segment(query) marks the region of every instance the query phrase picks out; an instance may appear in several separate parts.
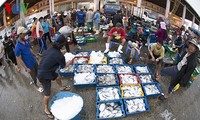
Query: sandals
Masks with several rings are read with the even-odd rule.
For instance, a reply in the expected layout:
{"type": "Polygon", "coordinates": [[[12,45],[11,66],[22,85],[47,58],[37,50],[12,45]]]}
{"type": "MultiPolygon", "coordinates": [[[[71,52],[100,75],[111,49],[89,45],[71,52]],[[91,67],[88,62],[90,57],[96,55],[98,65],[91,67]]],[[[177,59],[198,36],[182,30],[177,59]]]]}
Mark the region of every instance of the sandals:
{"type": "Polygon", "coordinates": [[[71,87],[70,86],[66,86],[62,89],[60,90],[63,91],[70,91],[71,89],[71,87]]]}
{"type": "Polygon", "coordinates": [[[167,99],[164,95],[164,94],[161,95],[157,98],[162,101],[168,100],[167,99]]]}
{"type": "Polygon", "coordinates": [[[54,115],[50,112],[49,113],[45,112],[45,113],[49,119],[54,119],[54,115]]]}

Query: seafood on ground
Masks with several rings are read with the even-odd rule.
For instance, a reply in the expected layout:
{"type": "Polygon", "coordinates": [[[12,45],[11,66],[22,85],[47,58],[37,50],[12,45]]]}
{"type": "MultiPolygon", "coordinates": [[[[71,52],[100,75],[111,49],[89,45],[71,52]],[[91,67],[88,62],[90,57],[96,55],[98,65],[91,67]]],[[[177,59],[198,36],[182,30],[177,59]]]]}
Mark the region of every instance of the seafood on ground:
{"type": "Polygon", "coordinates": [[[146,106],[144,100],[144,98],[135,98],[137,99],[125,100],[125,104],[127,105],[127,109],[129,113],[133,113],[138,112],[146,111],[146,106]]]}
{"type": "Polygon", "coordinates": [[[147,66],[137,66],[136,69],[137,72],[140,73],[150,73],[150,71],[149,71],[147,66]]]}
{"type": "Polygon", "coordinates": [[[160,92],[155,84],[150,84],[148,85],[144,85],[144,89],[147,95],[160,94],[160,92]]]}
{"type": "Polygon", "coordinates": [[[117,69],[118,73],[132,73],[132,68],[129,66],[116,66],[116,71],[117,69]]]}
{"type": "Polygon", "coordinates": [[[121,104],[116,102],[113,102],[109,103],[102,103],[98,104],[98,108],[96,109],[99,109],[99,115],[97,117],[102,119],[103,118],[109,118],[118,117],[122,117],[123,115],[122,109],[121,108],[121,104]]]}
{"type": "Polygon", "coordinates": [[[139,77],[142,83],[149,83],[153,82],[152,75],[148,74],[143,74],[139,75],[139,77]]]}
{"type": "Polygon", "coordinates": [[[104,101],[113,100],[120,99],[120,94],[119,96],[120,90],[118,88],[114,87],[105,87],[107,88],[98,89],[97,95],[98,94],[99,101],[104,101]]]}
{"type": "Polygon", "coordinates": [[[138,80],[137,76],[132,74],[133,75],[127,74],[121,74],[120,76],[121,80],[121,84],[138,84],[138,80]]]}
{"type": "Polygon", "coordinates": [[[115,73],[113,66],[109,65],[98,65],[97,68],[97,73],[115,73]]]}
{"type": "Polygon", "coordinates": [[[123,64],[123,62],[122,58],[111,58],[110,60],[109,58],[109,63],[112,64],[123,64]]]}
{"type": "Polygon", "coordinates": [[[76,72],[80,72],[85,73],[90,72],[94,72],[94,65],[78,65],[77,70],[76,72]]]}
{"type": "Polygon", "coordinates": [[[123,86],[121,87],[123,98],[128,98],[139,97],[143,96],[143,92],[141,87],[138,85],[134,85],[136,86],[123,86]]]}
{"type": "Polygon", "coordinates": [[[74,78],[74,84],[90,84],[95,82],[96,75],[94,74],[96,73],[75,73],[74,78]]]}
{"type": "Polygon", "coordinates": [[[59,72],[65,73],[70,72],[74,72],[74,65],[69,65],[69,66],[59,70],[61,71],[59,72]]]}
{"type": "Polygon", "coordinates": [[[103,75],[98,74],[98,84],[99,86],[104,85],[116,85],[117,83],[117,79],[115,74],[101,74],[103,75]]]}

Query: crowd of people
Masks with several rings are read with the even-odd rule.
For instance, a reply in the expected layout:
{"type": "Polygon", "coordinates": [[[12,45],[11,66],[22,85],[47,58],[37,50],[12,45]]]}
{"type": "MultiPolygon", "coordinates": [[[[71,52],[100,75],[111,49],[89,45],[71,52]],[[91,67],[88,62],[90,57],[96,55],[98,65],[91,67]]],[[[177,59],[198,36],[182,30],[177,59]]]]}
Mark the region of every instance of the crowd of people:
{"type": "MultiPolygon", "coordinates": [[[[106,19],[104,15],[100,14],[99,10],[95,11],[94,13],[92,9],[87,10],[83,9],[77,11],[74,9],[72,9],[70,14],[66,14],[63,12],[59,13],[55,12],[53,16],[47,15],[38,19],[34,17],[34,23],[30,31],[31,37],[37,41],[39,45],[39,49],[37,53],[34,52],[30,43],[26,36],[28,32],[25,27],[18,26],[15,36],[12,33],[10,37],[6,36],[4,42],[0,42],[0,66],[4,69],[2,62],[3,56],[11,61],[14,65],[17,71],[24,68],[26,72],[30,74],[31,78],[31,82],[36,88],[40,92],[44,92],[44,104],[45,108],[44,110],[46,114],[49,118],[55,118],[52,114],[49,109],[49,103],[51,87],[51,80],[55,80],[58,85],[60,90],[70,90],[70,86],[63,86],[62,83],[61,78],[56,72],[59,66],[62,68],[67,67],[71,62],[66,63],[61,49],[65,46],[66,52],[70,52],[69,45],[67,39],[69,36],[73,41],[74,45],[79,49],[82,49],[77,43],[74,32],[79,29],[87,26],[88,32],[92,32],[96,31],[95,35],[99,35],[100,24],[104,25],[107,24],[114,23],[113,24],[109,31],[107,40],[105,44],[106,48],[104,52],[106,55],[110,50],[110,42],[118,42],[119,46],[117,50],[119,53],[123,54],[123,46],[127,43],[131,49],[130,55],[129,59],[128,64],[133,64],[136,53],[140,55],[141,51],[141,47],[147,43],[147,37],[145,37],[144,32],[145,27],[140,24],[135,24],[138,19],[134,16],[130,16],[129,21],[129,26],[133,27],[137,26],[135,31],[127,30],[128,26],[124,26],[123,18],[123,14],[119,11],[110,19],[106,19]],[[37,80],[39,80],[43,87],[39,87],[37,80]],[[47,45],[46,39],[48,38],[49,42],[49,45],[47,45]],[[40,59],[39,65],[38,63],[38,59],[40,59]],[[44,49],[46,51],[43,53],[44,49]],[[20,69],[19,65],[22,67],[20,69]],[[47,46],[50,46],[48,49],[47,46]]],[[[160,20],[155,27],[157,27],[157,32],[148,35],[148,37],[155,36],[157,39],[155,43],[149,44],[149,56],[147,57],[145,62],[148,63],[151,61],[155,63],[156,67],[156,71],[154,75],[156,81],[160,82],[161,76],[168,75],[172,77],[168,92],[167,92],[162,96],[158,97],[162,100],[168,99],[169,94],[173,93],[173,89],[178,83],[183,87],[185,87],[190,79],[191,75],[194,70],[199,64],[199,53],[200,47],[197,38],[193,38],[189,40],[185,38],[187,32],[183,26],[180,30],[180,32],[175,39],[170,37],[167,26],[164,21],[160,20]],[[177,45],[179,49],[178,53],[182,54],[176,65],[166,68],[162,68],[162,62],[165,55],[165,51],[164,44],[169,44],[171,43],[177,45]]],[[[149,25],[153,27],[153,23],[148,23],[152,25],[149,25]]],[[[144,20],[139,20],[140,23],[144,20]]]]}

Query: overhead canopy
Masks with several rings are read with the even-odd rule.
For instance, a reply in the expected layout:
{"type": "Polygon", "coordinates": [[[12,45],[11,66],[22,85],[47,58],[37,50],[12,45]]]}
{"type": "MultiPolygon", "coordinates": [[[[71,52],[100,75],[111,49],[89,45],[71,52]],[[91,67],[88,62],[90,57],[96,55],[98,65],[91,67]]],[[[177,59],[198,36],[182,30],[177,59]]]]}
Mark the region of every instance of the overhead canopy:
{"type": "Polygon", "coordinates": [[[200,5],[199,7],[200,3],[200,0],[186,0],[187,3],[195,10],[198,15],[199,17],[200,15],[200,5]]]}

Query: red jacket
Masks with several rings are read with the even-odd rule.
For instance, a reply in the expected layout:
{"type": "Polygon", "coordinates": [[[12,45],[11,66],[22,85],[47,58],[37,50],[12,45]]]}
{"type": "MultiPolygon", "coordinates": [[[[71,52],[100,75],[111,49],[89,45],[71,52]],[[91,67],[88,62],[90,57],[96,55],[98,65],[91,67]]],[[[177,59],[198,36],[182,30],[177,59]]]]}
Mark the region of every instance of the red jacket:
{"type": "Polygon", "coordinates": [[[118,32],[116,28],[117,27],[115,27],[111,29],[108,34],[109,36],[113,36],[113,33],[117,31],[117,32],[118,35],[121,36],[122,39],[125,39],[126,37],[126,33],[124,29],[122,28],[118,30],[118,32]]]}

